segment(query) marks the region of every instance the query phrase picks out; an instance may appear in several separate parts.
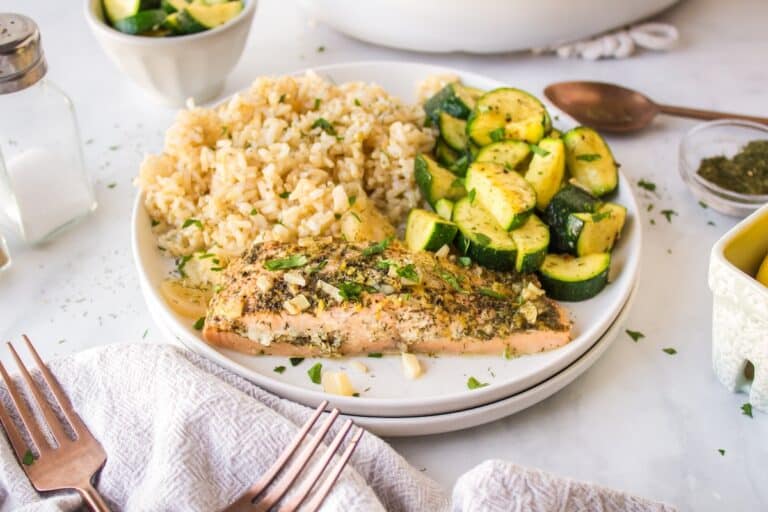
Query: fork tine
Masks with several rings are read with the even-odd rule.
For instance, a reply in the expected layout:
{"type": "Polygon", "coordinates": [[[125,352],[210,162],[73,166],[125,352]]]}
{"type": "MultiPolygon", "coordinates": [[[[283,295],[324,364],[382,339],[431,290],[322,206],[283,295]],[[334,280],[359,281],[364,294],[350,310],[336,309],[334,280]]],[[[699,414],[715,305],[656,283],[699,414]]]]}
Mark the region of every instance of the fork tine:
{"type": "Polygon", "coordinates": [[[24,380],[31,392],[31,394],[43,414],[44,420],[50,430],[58,445],[61,445],[69,440],[59,420],[48,402],[39,389],[37,384],[33,379],[12,344],[9,341],[7,344],[24,380]]]}
{"type": "Polygon", "coordinates": [[[340,446],[353,424],[351,419],[347,419],[342,427],[335,437],[332,443],[328,448],[319,462],[315,466],[310,474],[308,474],[299,488],[278,510],[280,512],[290,512],[296,510],[319,480],[322,474],[328,466],[334,456],[338,451],[340,446]]]}
{"type": "Polygon", "coordinates": [[[273,489],[268,492],[263,498],[254,503],[256,511],[267,511],[273,506],[282,498],[299,475],[303,470],[321,443],[338,416],[340,412],[338,409],[333,409],[319,430],[314,436],[308,446],[299,454],[298,458],[289,465],[286,475],[280,479],[273,489]]]}
{"type": "Polygon", "coordinates": [[[346,465],[357,446],[363,434],[363,429],[358,428],[342,456],[330,474],[306,506],[305,509],[308,512],[314,512],[318,509],[325,499],[346,465]]]}
{"type": "Polygon", "coordinates": [[[13,381],[8,374],[4,366],[0,362],[0,373],[20,417],[29,434],[36,449],[41,455],[50,450],[49,445],[42,432],[37,424],[35,419],[24,401],[21,397],[13,381]]]}
{"type": "Polygon", "coordinates": [[[69,399],[52,373],[45,363],[43,362],[28,336],[22,333],[22,337],[37,366],[61,410],[78,437],[85,435],[89,435],[89,431],[75,411],[69,399]]]}
{"type": "MultiPolygon", "coordinates": [[[[28,448],[4,404],[0,400],[0,422],[4,428],[10,443],[19,461],[22,460],[28,448]]],[[[7,379],[7,374],[1,362],[0,364],[0,371],[2,374],[2,378],[8,388],[9,385],[9,379],[7,379]]]]}

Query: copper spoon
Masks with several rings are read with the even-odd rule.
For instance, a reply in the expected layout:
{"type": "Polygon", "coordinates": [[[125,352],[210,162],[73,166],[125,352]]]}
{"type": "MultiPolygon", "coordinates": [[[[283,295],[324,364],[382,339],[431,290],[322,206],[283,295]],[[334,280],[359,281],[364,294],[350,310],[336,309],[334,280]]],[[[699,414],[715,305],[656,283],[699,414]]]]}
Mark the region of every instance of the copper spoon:
{"type": "Polygon", "coordinates": [[[639,92],[609,83],[581,81],[563,82],[550,85],[544,90],[546,97],[561,109],[572,116],[579,122],[605,132],[624,133],[640,130],[650,124],[658,112],[676,116],[707,120],[726,119],[736,119],[768,124],[767,118],[711,111],[659,104],[639,92]]]}

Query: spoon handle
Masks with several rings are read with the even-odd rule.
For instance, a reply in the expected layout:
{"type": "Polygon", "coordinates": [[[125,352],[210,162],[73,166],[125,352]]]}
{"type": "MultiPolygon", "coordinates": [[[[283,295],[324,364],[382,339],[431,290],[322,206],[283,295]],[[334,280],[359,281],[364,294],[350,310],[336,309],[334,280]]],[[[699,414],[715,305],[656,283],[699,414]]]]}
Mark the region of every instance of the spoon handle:
{"type": "Polygon", "coordinates": [[[660,111],[666,114],[680,117],[693,118],[705,120],[736,119],[760,123],[768,125],[768,118],[762,117],[712,111],[660,104],[658,106],[660,111]]]}

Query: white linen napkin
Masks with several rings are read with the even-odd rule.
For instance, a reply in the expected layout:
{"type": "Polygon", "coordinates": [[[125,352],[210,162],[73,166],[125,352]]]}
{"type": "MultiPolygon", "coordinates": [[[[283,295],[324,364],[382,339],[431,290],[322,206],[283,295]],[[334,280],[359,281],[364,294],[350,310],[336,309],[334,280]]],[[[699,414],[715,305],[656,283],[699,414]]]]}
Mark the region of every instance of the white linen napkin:
{"type": "MultiPolygon", "coordinates": [[[[174,346],[140,343],[107,346],[52,361],[49,365],[78,412],[109,455],[96,487],[115,511],[217,511],[233,501],[270,466],[312,410],[266,392],[243,379],[194,354],[174,346]]],[[[547,510],[646,511],[668,511],[674,508],[587,484],[577,483],[499,461],[488,461],[463,476],[454,490],[452,507],[448,495],[435,483],[409,464],[382,440],[366,432],[349,464],[322,508],[335,511],[445,511],[496,510],[543,511],[547,510]]],[[[82,505],[78,496],[67,492],[42,497],[35,492],[17,462],[5,437],[0,435],[0,501],[3,510],[46,511],[74,511],[82,505]]],[[[4,388],[0,395],[7,407],[10,401],[4,388]]]]}

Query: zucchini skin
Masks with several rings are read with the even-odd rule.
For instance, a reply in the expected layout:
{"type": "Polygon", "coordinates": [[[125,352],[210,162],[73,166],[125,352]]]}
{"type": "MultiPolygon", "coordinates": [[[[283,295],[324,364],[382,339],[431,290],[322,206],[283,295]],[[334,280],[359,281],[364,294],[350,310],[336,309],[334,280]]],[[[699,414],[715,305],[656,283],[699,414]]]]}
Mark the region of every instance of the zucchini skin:
{"type": "Polygon", "coordinates": [[[468,256],[477,263],[487,268],[497,270],[506,271],[513,270],[515,266],[517,251],[496,250],[488,246],[484,246],[478,243],[473,241],[459,229],[456,235],[455,241],[457,247],[462,254],[468,256]]]}
{"type": "Polygon", "coordinates": [[[618,168],[610,148],[603,138],[594,130],[588,127],[580,126],[565,133],[562,138],[566,148],[566,163],[570,174],[579,184],[583,186],[596,196],[600,197],[610,194],[618,188],[618,168]]]}
{"type": "Polygon", "coordinates": [[[466,121],[452,116],[446,112],[439,112],[438,125],[442,140],[451,148],[456,151],[462,152],[467,149],[468,141],[466,133],[466,121]]]}
{"type": "Polygon", "coordinates": [[[601,206],[601,201],[585,191],[572,185],[567,185],[554,196],[545,210],[544,215],[545,222],[550,226],[551,238],[550,242],[552,249],[558,252],[575,252],[575,243],[568,227],[569,218],[572,213],[595,213],[601,206]]]}
{"type": "Polygon", "coordinates": [[[515,242],[517,249],[517,254],[515,267],[518,272],[523,273],[532,273],[539,269],[543,262],[549,247],[550,237],[550,232],[549,227],[540,220],[537,216],[532,214],[523,226],[510,232],[510,235],[515,242]]]}
{"type": "Polygon", "coordinates": [[[453,173],[457,176],[464,177],[471,159],[470,151],[458,152],[450,147],[442,138],[438,138],[435,148],[435,156],[439,164],[453,173]]]}
{"type": "Polygon", "coordinates": [[[415,158],[414,165],[414,178],[422,194],[429,204],[434,207],[434,204],[440,199],[445,198],[454,201],[466,195],[466,191],[460,180],[456,184],[457,177],[449,171],[440,167],[432,159],[425,155],[421,154],[415,158]],[[437,183],[442,180],[444,183],[437,183]],[[446,182],[450,179],[450,184],[446,182]]]}
{"type": "MultiPolygon", "coordinates": [[[[596,273],[584,279],[578,280],[570,280],[558,275],[544,264],[539,270],[539,275],[541,283],[548,296],[556,300],[571,302],[576,302],[589,299],[597,295],[604,289],[608,282],[608,276],[610,268],[610,254],[605,253],[600,255],[592,255],[595,256],[601,256],[605,265],[596,273]]],[[[546,258],[558,258],[561,256],[548,254],[546,258]]]]}
{"type": "Polygon", "coordinates": [[[473,106],[468,105],[455,93],[454,86],[461,85],[454,83],[449,83],[424,103],[424,109],[427,115],[436,126],[439,122],[439,113],[442,111],[456,118],[466,120],[469,116],[472,110],[473,106]]]}

